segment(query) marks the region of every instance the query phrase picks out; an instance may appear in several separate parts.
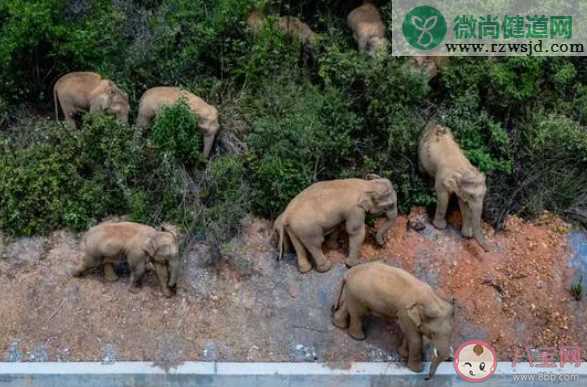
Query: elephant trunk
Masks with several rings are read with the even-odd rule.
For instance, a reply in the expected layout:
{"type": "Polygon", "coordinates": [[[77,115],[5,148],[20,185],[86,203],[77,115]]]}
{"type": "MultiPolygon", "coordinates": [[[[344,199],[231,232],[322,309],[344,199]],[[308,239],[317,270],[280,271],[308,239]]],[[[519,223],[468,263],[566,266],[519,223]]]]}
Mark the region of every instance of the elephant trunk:
{"type": "Polygon", "coordinates": [[[431,364],[428,376],[426,378],[427,380],[432,378],[435,374],[438,367],[440,363],[446,360],[450,359],[451,354],[450,353],[450,347],[447,339],[442,339],[440,340],[433,340],[434,354],[431,364]]]}
{"type": "Polygon", "coordinates": [[[482,205],[478,206],[474,206],[472,209],[473,235],[479,244],[486,252],[490,251],[488,244],[483,234],[482,230],[481,225],[482,205]]]}
{"type": "Polygon", "coordinates": [[[382,246],[385,244],[384,237],[389,229],[392,227],[398,215],[397,202],[396,202],[391,209],[387,210],[385,214],[386,214],[387,219],[378,231],[376,236],[376,240],[379,245],[382,246]]]}
{"type": "Polygon", "coordinates": [[[169,270],[170,274],[168,283],[169,287],[175,287],[177,283],[177,279],[179,274],[180,267],[179,256],[174,259],[169,261],[169,270]]]}

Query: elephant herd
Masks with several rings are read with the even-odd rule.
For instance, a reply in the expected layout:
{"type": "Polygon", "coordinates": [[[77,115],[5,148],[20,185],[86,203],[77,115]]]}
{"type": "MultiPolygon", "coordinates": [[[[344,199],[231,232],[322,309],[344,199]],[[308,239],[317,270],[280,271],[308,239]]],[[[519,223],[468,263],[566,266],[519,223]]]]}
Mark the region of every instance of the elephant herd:
{"type": "MultiPolygon", "coordinates": [[[[353,178],[316,182],[295,196],[274,222],[273,231],[276,238],[279,259],[292,247],[295,252],[299,271],[306,274],[314,268],[319,272],[326,272],[333,266],[322,250],[323,243],[336,241],[343,228],[349,238],[349,249],[345,264],[350,268],[343,277],[332,311],[332,323],[359,341],[365,337],[361,319],[368,314],[397,320],[404,335],[399,351],[412,371],[422,371],[422,351],[424,339],[430,341],[435,350],[428,378],[433,376],[439,364],[450,357],[449,345],[454,315],[454,304],[438,296],[431,287],[404,270],[378,262],[360,263],[360,249],[366,237],[366,214],[385,215],[386,220],[376,234],[376,242],[382,246],[398,215],[398,197],[390,180],[370,173],[363,179],[353,178]]],[[[159,229],[132,222],[106,222],[93,227],[85,233],[80,246],[83,253],[80,265],[73,270],[72,275],[78,277],[92,269],[103,267],[106,280],[114,282],[117,278],[112,265],[121,257],[125,257],[131,272],[130,291],[135,293],[147,269],[156,271],[164,297],[172,297],[180,272],[179,234],[176,227],[164,224],[159,229]]],[[[448,128],[431,122],[424,130],[419,141],[418,156],[421,170],[433,178],[437,197],[436,211],[432,224],[439,229],[445,228],[447,207],[451,195],[456,194],[463,217],[462,233],[466,238],[474,237],[485,251],[490,250],[481,230],[481,217],[486,186],[485,176],[469,162],[448,128]]],[[[83,111],[101,111],[113,114],[121,121],[128,122],[129,96],[111,81],[91,72],[74,72],[61,77],[54,86],[55,112],[57,116],[59,104],[68,123],[75,126],[75,115],[83,111]]],[[[204,136],[204,155],[208,157],[220,127],[217,109],[191,93],[176,87],[155,87],[146,91],[140,99],[136,126],[147,127],[162,107],[183,99],[198,118],[198,125],[204,136]]],[[[361,52],[373,56],[387,47],[382,19],[375,5],[366,1],[348,15],[347,21],[361,52]]],[[[315,45],[319,37],[306,24],[294,17],[281,17],[276,28],[308,45],[315,45]]],[[[260,11],[253,11],[246,21],[254,33],[259,33],[266,18],[260,11]]],[[[419,58],[418,64],[430,67],[437,62],[419,58]]]]}
{"type": "MultiPolygon", "coordinates": [[[[369,173],[364,179],[353,178],[323,181],[312,184],[292,199],[283,212],[274,220],[273,231],[277,241],[278,257],[282,257],[292,244],[296,254],[299,272],[308,273],[314,265],[317,272],[326,272],[333,266],[321,249],[325,240],[336,241],[343,226],[349,237],[349,251],[345,263],[351,268],[344,275],[332,311],[332,322],[337,328],[347,329],[350,336],[358,340],[366,338],[361,321],[368,314],[398,321],[404,337],[398,352],[408,361],[408,367],[417,373],[422,370],[422,351],[424,340],[430,341],[435,349],[428,377],[432,377],[440,363],[450,357],[449,345],[454,315],[454,304],[438,296],[430,286],[404,270],[386,265],[380,262],[360,263],[360,250],[366,236],[365,217],[369,214],[386,216],[386,221],[380,226],[375,238],[378,244],[382,245],[397,216],[398,199],[392,184],[388,179],[369,173]]],[[[179,235],[176,227],[163,224],[159,230],[146,225],[129,222],[106,222],[93,227],[82,237],[81,248],[84,253],[81,264],[71,273],[78,277],[90,270],[103,265],[106,281],[116,281],[113,265],[119,257],[125,256],[131,272],[130,291],[135,293],[146,270],[151,269],[156,272],[164,295],[171,298],[180,272],[179,235]]],[[[485,250],[489,249],[480,226],[483,200],[486,191],[485,176],[468,161],[448,128],[431,123],[424,130],[419,143],[419,158],[422,169],[434,178],[438,204],[433,222],[434,226],[441,229],[446,227],[446,206],[453,192],[457,197],[463,217],[462,233],[466,237],[474,237],[485,250]]]]}

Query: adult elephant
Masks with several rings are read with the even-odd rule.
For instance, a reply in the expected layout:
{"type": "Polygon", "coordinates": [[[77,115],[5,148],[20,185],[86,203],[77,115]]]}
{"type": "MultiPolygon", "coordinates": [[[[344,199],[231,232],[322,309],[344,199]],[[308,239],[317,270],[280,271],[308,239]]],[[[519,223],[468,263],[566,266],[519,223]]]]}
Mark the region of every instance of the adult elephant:
{"type": "Polygon", "coordinates": [[[439,297],[429,285],[419,280],[411,274],[399,268],[393,267],[380,262],[370,262],[355,267],[345,273],[336,301],[332,308],[334,325],[342,329],[347,329],[350,336],[355,339],[362,340],[366,338],[362,322],[363,318],[370,314],[390,320],[399,320],[399,325],[403,333],[402,343],[399,350],[401,356],[408,359],[408,367],[415,372],[422,371],[422,351],[424,338],[429,339],[434,348],[434,355],[428,377],[429,379],[434,375],[439,364],[450,357],[450,339],[453,327],[454,311],[453,304],[439,297]]]}
{"type": "Polygon", "coordinates": [[[204,157],[208,158],[211,151],[216,136],[220,128],[218,118],[218,110],[213,106],[208,104],[201,98],[185,90],[175,87],[155,87],[146,91],[141,98],[139,106],[139,110],[136,123],[137,127],[146,127],[158,113],[162,107],[172,105],[183,98],[198,119],[198,125],[204,136],[204,157]]]}
{"type": "Polygon", "coordinates": [[[450,197],[454,192],[459,200],[459,205],[463,218],[462,233],[464,237],[469,238],[474,237],[485,251],[489,251],[490,247],[486,241],[481,228],[481,221],[484,199],[486,192],[486,176],[471,164],[455,140],[449,128],[440,125],[430,124],[425,130],[419,142],[419,161],[422,168],[435,179],[435,186],[437,197],[437,205],[433,223],[436,228],[443,229],[447,227],[446,214],[450,197]]]}
{"type": "Polygon", "coordinates": [[[387,220],[377,233],[376,240],[380,245],[384,245],[384,236],[394,222],[397,215],[397,196],[391,182],[387,179],[374,175],[368,175],[366,179],[343,179],[319,182],[311,185],[295,197],[289,204],[286,209],[276,220],[274,224],[274,231],[279,237],[279,257],[281,257],[288,238],[292,243],[297,255],[299,271],[303,273],[310,271],[312,267],[308,257],[308,253],[314,258],[317,272],[326,272],[331,268],[331,264],[322,252],[321,247],[326,235],[333,233],[340,224],[344,224],[346,231],[349,235],[349,253],[345,263],[349,266],[354,266],[360,263],[358,259],[361,246],[366,236],[365,223],[365,217],[367,213],[378,215],[386,214],[387,220]]]}
{"type": "Polygon", "coordinates": [[[122,90],[112,81],[107,79],[103,79],[99,74],[92,72],[73,72],[65,75],[58,79],[53,88],[55,114],[57,121],[59,118],[59,109],[58,105],[60,105],[66,121],[75,128],[77,126],[74,118],[76,114],[86,111],[95,112],[105,112],[113,114],[123,123],[128,123],[129,105],[128,95],[122,90]]]}

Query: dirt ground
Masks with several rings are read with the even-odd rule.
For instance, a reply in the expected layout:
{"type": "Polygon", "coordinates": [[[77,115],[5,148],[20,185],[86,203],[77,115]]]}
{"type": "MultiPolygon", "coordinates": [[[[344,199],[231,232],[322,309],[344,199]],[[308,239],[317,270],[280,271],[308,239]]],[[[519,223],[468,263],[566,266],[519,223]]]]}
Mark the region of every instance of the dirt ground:
{"type": "MultiPolygon", "coordinates": [[[[113,283],[105,282],[101,273],[90,274],[83,278],[71,278],[68,274],[79,260],[78,235],[59,231],[46,238],[0,239],[0,361],[82,361],[153,360],[167,367],[188,360],[264,361],[326,361],[344,364],[350,361],[397,361],[398,328],[395,323],[371,319],[367,331],[367,340],[358,343],[330,324],[330,309],[341,277],[346,269],[342,263],[347,243],[340,239],[338,248],[327,252],[328,257],[338,264],[328,273],[298,274],[292,253],[280,262],[275,260],[276,252],[270,241],[270,222],[250,218],[243,226],[243,234],[226,248],[222,262],[210,263],[205,244],[194,243],[184,255],[184,271],[175,298],[162,298],[154,274],[148,274],[141,291],[134,295],[127,290],[128,275],[113,283]]],[[[370,236],[362,251],[365,260],[381,259],[410,271],[456,301],[455,331],[452,340],[455,347],[465,339],[478,338],[492,342],[501,360],[511,359],[515,351],[524,358],[526,349],[577,344],[583,348],[587,346],[585,300],[576,301],[567,291],[580,266],[574,265],[568,225],[548,213],[531,224],[512,216],[507,222],[505,231],[495,234],[488,226],[485,233],[494,245],[493,251],[485,254],[475,242],[461,239],[458,213],[452,215],[449,229],[440,232],[431,226],[423,209],[416,209],[408,216],[400,216],[390,232],[385,247],[378,248],[370,236]],[[419,221],[426,227],[417,232],[407,225],[419,221]]]]}

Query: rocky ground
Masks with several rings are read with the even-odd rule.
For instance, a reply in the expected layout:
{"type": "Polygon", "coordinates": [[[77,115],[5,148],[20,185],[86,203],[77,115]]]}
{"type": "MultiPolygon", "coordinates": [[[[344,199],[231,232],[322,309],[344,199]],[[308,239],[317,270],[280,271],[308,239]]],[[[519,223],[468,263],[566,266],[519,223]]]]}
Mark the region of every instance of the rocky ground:
{"type": "MultiPolygon", "coordinates": [[[[0,239],[0,361],[81,361],[152,360],[168,367],[184,360],[265,361],[328,361],[344,366],[350,361],[376,361],[397,360],[398,326],[372,318],[367,331],[368,339],[358,343],[330,324],[330,309],[341,277],[346,269],[342,263],[347,241],[340,240],[338,249],[328,251],[327,256],[338,264],[328,273],[298,274],[292,254],[279,263],[270,241],[270,222],[250,218],[243,227],[243,234],[226,248],[222,262],[211,263],[204,244],[194,243],[185,254],[185,267],[176,298],[162,298],[154,275],[148,275],[139,294],[129,293],[127,276],[115,283],[106,283],[99,272],[79,279],[67,275],[79,259],[78,236],[65,232],[57,232],[46,238],[0,239]]],[[[507,222],[505,230],[495,235],[487,226],[486,233],[495,246],[492,252],[485,254],[474,241],[465,241],[460,237],[458,213],[452,217],[450,227],[444,231],[433,229],[422,209],[416,209],[408,216],[399,217],[383,248],[376,247],[370,237],[362,251],[365,260],[381,259],[410,271],[436,288],[447,297],[455,297],[457,306],[454,347],[467,338],[483,338],[494,345],[501,360],[510,359],[516,351],[524,353],[527,348],[557,347],[564,344],[576,344],[587,348],[586,300],[576,301],[567,290],[586,268],[587,240],[583,232],[570,232],[568,225],[548,214],[530,224],[512,216],[507,222]],[[425,227],[419,231],[409,228],[419,222],[425,227]]]]}

